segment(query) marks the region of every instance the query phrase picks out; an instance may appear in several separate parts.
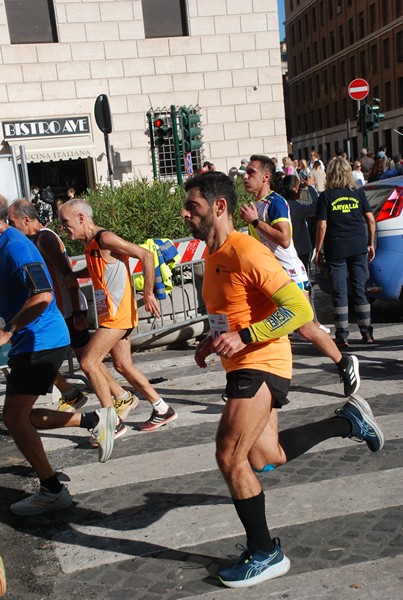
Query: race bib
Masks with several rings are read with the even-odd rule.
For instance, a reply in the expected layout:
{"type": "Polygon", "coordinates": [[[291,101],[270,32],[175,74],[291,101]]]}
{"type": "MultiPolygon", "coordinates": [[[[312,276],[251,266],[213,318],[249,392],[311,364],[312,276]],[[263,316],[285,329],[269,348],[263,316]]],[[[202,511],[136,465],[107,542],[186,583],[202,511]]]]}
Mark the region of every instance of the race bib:
{"type": "Polygon", "coordinates": [[[208,316],[210,328],[212,333],[212,338],[215,339],[221,334],[230,331],[230,329],[227,315],[223,314],[209,314],[208,316]]]}
{"type": "Polygon", "coordinates": [[[95,296],[96,308],[98,317],[100,317],[107,314],[108,312],[107,301],[105,291],[102,289],[100,289],[95,291],[95,296]]]}

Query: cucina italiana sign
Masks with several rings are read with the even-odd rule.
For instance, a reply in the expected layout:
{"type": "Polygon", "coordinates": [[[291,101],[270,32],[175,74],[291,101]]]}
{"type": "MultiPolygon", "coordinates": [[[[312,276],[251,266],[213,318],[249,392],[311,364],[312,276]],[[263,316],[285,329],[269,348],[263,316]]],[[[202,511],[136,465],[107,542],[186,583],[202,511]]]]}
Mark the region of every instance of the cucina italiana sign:
{"type": "Polygon", "coordinates": [[[79,135],[85,135],[90,133],[89,117],[85,116],[71,117],[49,119],[18,121],[3,121],[2,124],[4,139],[9,140],[36,138],[46,138],[79,135]]]}

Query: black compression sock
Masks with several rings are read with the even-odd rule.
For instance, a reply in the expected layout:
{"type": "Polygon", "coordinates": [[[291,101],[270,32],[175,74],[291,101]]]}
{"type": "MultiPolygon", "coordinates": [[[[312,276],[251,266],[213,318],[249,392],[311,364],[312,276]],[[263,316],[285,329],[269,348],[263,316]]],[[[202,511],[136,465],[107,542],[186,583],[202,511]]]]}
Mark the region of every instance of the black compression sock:
{"type": "Polygon", "coordinates": [[[41,487],[42,486],[47,489],[50,493],[55,494],[56,494],[60,493],[63,487],[62,483],[59,481],[56,474],[53,475],[53,476],[45,480],[41,481],[40,480],[41,487]]]}
{"type": "Polygon", "coordinates": [[[81,414],[80,427],[85,428],[88,430],[92,430],[97,424],[99,420],[99,419],[98,415],[94,412],[91,412],[87,413],[83,413],[81,414]]]}
{"type": "Polygon", "coordinates": [[[351,424],[349,420],[343,417],[336,416],[321,421],[289,429],[279,432],[279,442],[285,453],[288,462],[303,454],[321,442],[334,437],[346,437],[351,431],[351,424]]]}
{"type": "Polygon", "coordinates": [[[232,499],[238,515],[245,529],[247,538],[247,545],[250,550],[258,549],[267,552],[271,552],[274,547],[266,521],[264,494],[262,490],[259,495],[248,499],[232,499]]]}

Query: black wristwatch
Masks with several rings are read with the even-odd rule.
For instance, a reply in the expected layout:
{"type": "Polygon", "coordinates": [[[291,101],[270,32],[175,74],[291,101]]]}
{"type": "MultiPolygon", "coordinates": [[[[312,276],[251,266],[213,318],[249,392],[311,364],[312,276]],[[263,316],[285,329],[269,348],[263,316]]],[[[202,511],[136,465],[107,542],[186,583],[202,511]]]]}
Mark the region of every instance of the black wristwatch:
{"type": "Polygon", "coordinates": [[[259,223],[262,220],[259,218],[256,219],[251,222],[253,223],[251,223],[254,228],[257,228],[259,223]]]}
{"type": "Polygon", "coordinates": [[[13,333],[13,329],[15,328],[14,322],[13,324],[10,320],[5,326],[3,330],[4,331],[8,333],[13,333]]]}

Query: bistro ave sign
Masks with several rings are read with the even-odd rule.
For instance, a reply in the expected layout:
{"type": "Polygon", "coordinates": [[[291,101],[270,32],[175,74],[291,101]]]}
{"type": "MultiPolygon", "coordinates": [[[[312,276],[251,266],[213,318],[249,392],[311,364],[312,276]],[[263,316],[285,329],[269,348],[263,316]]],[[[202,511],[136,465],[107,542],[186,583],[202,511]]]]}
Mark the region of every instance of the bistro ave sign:
{"type": "Polygon", "coordinates": [[[90,134],[89,118],[86,116],[81,116],[77,117],[69,117],[37,120],[15,121],[2,121],[4,140],[16,140],[34,138],[43,138],[58,137],[90,134]]]}

